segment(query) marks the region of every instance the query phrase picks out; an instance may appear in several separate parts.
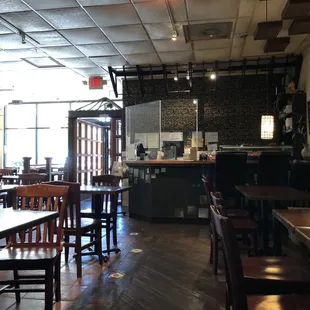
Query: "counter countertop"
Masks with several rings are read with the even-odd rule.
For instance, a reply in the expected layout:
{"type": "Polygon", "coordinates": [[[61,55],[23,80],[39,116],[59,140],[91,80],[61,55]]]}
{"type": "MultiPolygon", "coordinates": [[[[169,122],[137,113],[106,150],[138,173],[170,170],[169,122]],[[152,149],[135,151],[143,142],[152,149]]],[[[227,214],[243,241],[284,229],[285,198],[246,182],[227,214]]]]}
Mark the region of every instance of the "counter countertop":
{"type": "MultiPolygon", "coordinates": [[[[123,162],[129,166],[132,165],[136,166],[151,165],[159,165],[157,166],[164,165],[214,165],[215,161],[208,160],[206,161],[201,161],[181,160],[136,160],[133,160],[129,161],[125,161],[123,162]]],[[[257,164],[258,162],[259,161],[252,160],[248,160],[248,164],[257,164]]]]}

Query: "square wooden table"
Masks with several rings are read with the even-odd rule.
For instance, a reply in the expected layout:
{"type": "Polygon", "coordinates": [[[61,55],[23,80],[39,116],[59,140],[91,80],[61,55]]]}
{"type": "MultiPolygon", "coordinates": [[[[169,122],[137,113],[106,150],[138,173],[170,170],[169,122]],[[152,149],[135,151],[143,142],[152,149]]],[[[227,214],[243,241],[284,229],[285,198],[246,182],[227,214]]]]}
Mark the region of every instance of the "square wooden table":
{"type": "Polygon", "coordinates": [[[264,252],[268,252],[269,248],[269,234],[268,211],[268,204],[263,202],[270,201],[310,201],[310,194],[306,192],[295,189],[290,187],[278,186],[247,185],[244,186],[236,186],[236,189],[245,197],[250,200],[255,201],[259,201],[262,209],[262,213],[263,235],[263,246],[264,252]]]}
{"type": "Polygon", "coordinates": [[[58,212],[50,211],[40,211],[18,210],[13,210],[12,208],[0,209],[0,239],[5,238],[13,234],[30,228],[35,226],[57,218],[58,216],[58,212]]]}

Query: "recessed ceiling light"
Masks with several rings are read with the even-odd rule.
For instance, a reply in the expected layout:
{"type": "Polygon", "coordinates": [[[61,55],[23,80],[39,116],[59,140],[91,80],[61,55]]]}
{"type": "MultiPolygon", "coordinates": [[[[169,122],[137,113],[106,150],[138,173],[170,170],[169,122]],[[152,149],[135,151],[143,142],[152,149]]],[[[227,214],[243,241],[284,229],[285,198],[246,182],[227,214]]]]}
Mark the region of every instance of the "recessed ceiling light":
{"type": "Polygon", "coordinates": [[[178,81],[178,77],[176,76],[174,76],[174,81],[178,81]]]}

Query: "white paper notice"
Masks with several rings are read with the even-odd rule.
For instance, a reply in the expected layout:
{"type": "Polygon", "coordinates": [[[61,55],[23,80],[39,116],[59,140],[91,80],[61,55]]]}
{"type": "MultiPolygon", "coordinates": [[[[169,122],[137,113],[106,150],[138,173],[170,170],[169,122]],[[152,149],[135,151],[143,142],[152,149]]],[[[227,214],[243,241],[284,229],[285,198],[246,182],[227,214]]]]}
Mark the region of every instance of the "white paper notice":
{"type": "Polygon", "coordinates": [[[141,142],[143,144],[144,148],[145,148],[149,147],[147,145],[147,134],[145,133],[135,133],[135,143],[137,143],[141,142]]]}
{"type": "Polygon", "coordinates": [[[161,132],[161,141],[183,141],[183,132],[161,132]]]}
{"type": "Polygon", "coordinates": [[[218,148],[218,144],[216,143],[211,143],[213,144],[209,144],[207,145],[208,151],[216,151],[218,148]]]}
{"type": "Polygon", "coordinates": [[[192,132],[192,147],[203,147],[203,135],[201,131],[197,131],[199,132],[192,132]]]}
{"type": "Polygon", "coordinates": [[[147,133],[147,142],[148,148],[153,148],[158,149],[159,147],[159,134],[157,133],[147,133]]]}
{"type": "Polygon", "coordinates": [[[217,143],[218,141],[218,132],[205,132],[205,144],[208,145],[206,144],[214,142],[217,143]]]}

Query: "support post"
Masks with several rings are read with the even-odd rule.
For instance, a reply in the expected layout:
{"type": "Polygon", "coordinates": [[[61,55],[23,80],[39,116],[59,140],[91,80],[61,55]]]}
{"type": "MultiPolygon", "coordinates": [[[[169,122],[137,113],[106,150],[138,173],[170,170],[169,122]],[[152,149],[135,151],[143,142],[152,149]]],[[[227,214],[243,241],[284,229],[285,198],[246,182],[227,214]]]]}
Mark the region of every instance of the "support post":
{"type": "Polygon", "coordinates": [[[48,181],[52,181],[51,177],[52,169],[52,157],[45,157],[46,163],[46,170],[48,181]]]}
{"type": "Polygon", "coordinates": [[[31,157],[23,157],[23,173],[30,173],[30,160],[33,158],[31,157]]]}

